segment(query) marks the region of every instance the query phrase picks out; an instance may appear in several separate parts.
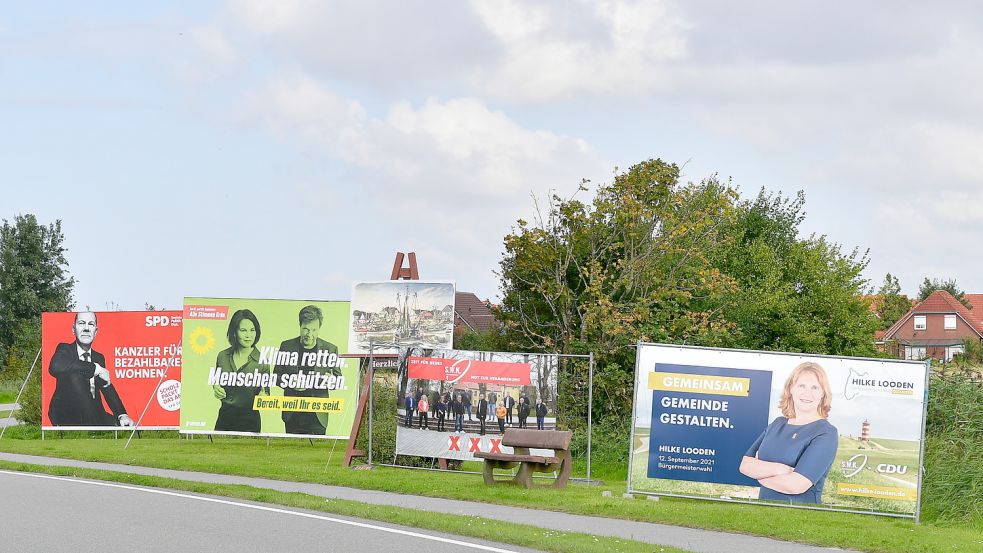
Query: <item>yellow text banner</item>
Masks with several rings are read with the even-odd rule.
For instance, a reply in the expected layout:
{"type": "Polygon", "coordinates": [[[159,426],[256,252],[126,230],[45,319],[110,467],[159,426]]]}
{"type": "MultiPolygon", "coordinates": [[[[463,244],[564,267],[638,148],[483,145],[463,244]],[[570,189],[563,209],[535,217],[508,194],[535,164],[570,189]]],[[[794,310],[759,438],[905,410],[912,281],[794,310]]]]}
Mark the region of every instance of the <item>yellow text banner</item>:
{"type": "Polygon", "coordinates": [[[738,396],[745,397],[749,396],[750,378],[732,377],[655,371],[648,374],[648,389],[653,390],[717,395],[738,396]]]}
{"type": "Polygon", "coordinates": [[[281,396],[264,396],[258,395],[254,398],[253,409],[261,411],[267,410],[295,412],[334,413],[344,412],[345,400],[341,398],[293,397],[281,396]]]}

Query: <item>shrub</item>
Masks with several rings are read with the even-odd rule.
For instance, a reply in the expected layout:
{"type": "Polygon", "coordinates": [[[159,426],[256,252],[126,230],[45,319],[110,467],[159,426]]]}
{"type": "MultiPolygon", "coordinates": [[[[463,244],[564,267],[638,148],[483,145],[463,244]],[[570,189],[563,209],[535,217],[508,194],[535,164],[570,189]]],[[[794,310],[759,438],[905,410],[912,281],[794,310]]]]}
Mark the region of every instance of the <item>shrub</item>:
{"type": "Polygon", "coordinates": [[[10,376],[10,381],[15,383],[19,389],[30,371],[30,379],[20,395],[19,402],[21,407],[15,416],[24,423],[31,425],[41,425],[41,361],[38,357],[36,365],[31,372],[31,365],[37,357],[37,353],[40,346],[39,333],[25,333],[10,350],[8,358],[8,366],[5,374],[10,376]]]}
{"type": "Polygon", "coordinates": [[[935,372],[931,377],[926,425],[925,464],[926,471],[923,486],[923,513],[926,520],[947,520],[960,521],[983,520],[983,503],[979,499],[983,494],[983,390],[983,384],[971,377],[972,371],[954,371],[945,373],[935,372]]]}

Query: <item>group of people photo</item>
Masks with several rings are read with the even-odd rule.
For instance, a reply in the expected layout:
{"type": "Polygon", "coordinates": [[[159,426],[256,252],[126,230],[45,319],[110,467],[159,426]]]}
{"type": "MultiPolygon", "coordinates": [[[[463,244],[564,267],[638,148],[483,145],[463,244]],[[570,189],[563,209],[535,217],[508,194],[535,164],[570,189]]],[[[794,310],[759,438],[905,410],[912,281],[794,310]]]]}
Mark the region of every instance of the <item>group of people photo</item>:
{"type": "Polygon", "coordinates": [[[526,392],[517,393],[518,399],[500,387],[497,391],[487,390],[457,389],[441,393],[418,385],[414,392],[412,386],[408,386],[402,401],[403,415],[403,425],[407,428],[416,428],[441,432],[464,432],[465,423],[478,423],[478,434],[485,435],[490,425],[494,429],[497,422],[498,433],[504,433],[506,427],[531,428],[528,419],[534,415],[536,422],[536,429],[544,431],[549,407],[538,397],[534,405],[526,392]],[[452,423],[453,430],[446,429],[452,423]]]}

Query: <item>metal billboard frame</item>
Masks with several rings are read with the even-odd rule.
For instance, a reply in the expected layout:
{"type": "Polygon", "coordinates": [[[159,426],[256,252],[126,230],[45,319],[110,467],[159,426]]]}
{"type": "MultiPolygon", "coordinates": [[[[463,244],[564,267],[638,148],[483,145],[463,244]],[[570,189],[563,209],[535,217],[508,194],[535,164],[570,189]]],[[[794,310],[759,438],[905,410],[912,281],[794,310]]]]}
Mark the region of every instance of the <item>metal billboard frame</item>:
{"type": "Polygon", "coordinates": [[[920,522],[922,492],[925,470],[924,464],[925,430],[927,414],[931,362],[881,358],[841,356],[822,354],[768,351],[730,348],[716,348],[701,346],[643,342],[639,341],[636,345],[636,358],[633,385],[631,427],[631,434],[628,451],[629,459],[626,485],[627,493],[663,497],[672,497],[774,507],[850,513],[908,519],[920,522]],[[924,392],[922,400],[922,409],[918,466],[919,469],[915,510],[913,514],[894,513],[815,506],[803,504],[786,504],[754,499],[737,499],[641,490],[632,487],[635,434],[639,391],[637,390],[641,351],[644,346],[652,346],[732,353],[746,353],[834,359],[850,359],[857,360],[902,363],[924,366],[924,392]]]}

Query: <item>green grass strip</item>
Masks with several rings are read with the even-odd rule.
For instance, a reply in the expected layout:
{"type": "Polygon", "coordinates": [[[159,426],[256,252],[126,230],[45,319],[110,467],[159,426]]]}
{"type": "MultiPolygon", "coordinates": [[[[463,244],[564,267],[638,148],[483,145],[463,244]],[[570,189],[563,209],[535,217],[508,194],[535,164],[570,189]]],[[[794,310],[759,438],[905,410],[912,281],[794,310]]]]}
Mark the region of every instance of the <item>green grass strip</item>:
{"type": "Polygon", "coordinates": [[[344,441],[337,445],[328,464],[331,441],[315,441],[315,447],[303,440],[273,439],[269,448],[263,439],[216,437],[211,444],[207,438],[179,439],[173,434],[147,433],[124,451],[123,440],[103,439],[113,434],[49,433],[44,441],[33,439],[31,428],[13,427],[15,439],[0,441],[0,451],[133,465],[317,483],[530,508],[764,536],[782,540],[879,553],[980,553],[983,549],[983,520],[917,523],[912,520],[853,514],[672,498],[664,498],[658,502],[621,499],[626,487],[625,480],[606,480],[604,486],[571,485],[561,490],[482,486],[480,475],[398,469],[383,467],[370,471],[355,471],[339,465],[344,455],[344,441]],[[601,497],[604,490],[611,491],[614,497],[601,497]],[[71,439],[75,436],[92,436],[97,439],[71,439]]]}
{"type": "Polygon", "coordinates": [[[429,512],[389,506],[380,506],[354,501],[320,497],[297,492],[284,492],[247,486],[193,482],[176,479],[99,470],[48,466],[0,461],[0,469],[90,479],[219,496],[372,520],[509,544],[555,553],[605,553],[610,552],[637,553],[657,551],[669,553],[687,553],[681,549],[621,539],[545,529],[538,527],[471,516],[443,514],[435,517],[429,512]]]}

